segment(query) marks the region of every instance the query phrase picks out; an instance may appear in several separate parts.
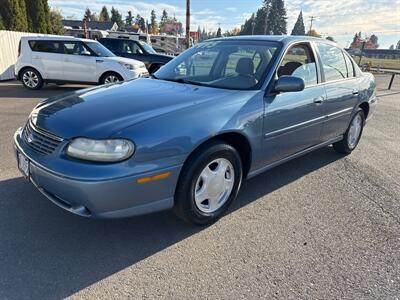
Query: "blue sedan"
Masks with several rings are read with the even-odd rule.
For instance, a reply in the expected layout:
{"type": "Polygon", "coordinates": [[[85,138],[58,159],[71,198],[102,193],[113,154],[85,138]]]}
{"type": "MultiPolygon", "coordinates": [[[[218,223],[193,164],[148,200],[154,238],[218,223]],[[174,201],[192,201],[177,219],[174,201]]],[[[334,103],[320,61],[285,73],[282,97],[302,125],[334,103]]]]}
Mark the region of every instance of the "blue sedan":
{"type": "Polygon", "coordinates": [[[361,137],[366,120],[372,115],[376,102],[375,81],[371,74],[362,72],[346,52],[327,40],[307,37],[269,36],[243,36],[210,40],[194,46],[164,66],[151,77],[88,89],[48,99],[38,104],[30,115],[25,126],[16,131],[14,139],[19,169],[36,188],[55,204],[75,214],[88,217],[111,218],[134,216],[173,208],[177,215],[193,224],[206,224],[219,219],[235,199],[243,180],[254,176],[284,162],[319,148],[333,144],[333,149],[347,155],[355,149],[361,137]]]}

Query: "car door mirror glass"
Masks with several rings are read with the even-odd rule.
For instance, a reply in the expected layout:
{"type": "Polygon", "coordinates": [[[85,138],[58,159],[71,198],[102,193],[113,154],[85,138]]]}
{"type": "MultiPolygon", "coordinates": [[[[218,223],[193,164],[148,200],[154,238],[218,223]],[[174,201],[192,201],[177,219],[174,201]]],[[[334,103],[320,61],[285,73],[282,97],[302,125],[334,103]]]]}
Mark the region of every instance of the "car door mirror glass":
{"type": "Polygon", "coordinates": [[[304,90],[305,84],[304,80],[301,78],[293,76],[288,76],[284,75],[275,81],[274,90],[276,92],[296,92],[304,90]]]}

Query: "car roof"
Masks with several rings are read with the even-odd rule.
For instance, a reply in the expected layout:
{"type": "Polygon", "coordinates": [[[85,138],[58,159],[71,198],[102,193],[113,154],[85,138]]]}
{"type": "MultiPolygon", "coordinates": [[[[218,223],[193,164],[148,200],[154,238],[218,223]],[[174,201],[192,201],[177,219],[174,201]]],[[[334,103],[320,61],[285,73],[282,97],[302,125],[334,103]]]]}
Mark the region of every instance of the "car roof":
{"type": "Polygon", "coordinates": [[[44,36],[27,36],[21,37],[21,39],[34,40],[47,40],[45,41],[52,40],[61,40],[66,41],[64,40],[73,41],[77,41],[92,42],[96,42],[95,40],[79,38],[74,37],[70,36],[66,36],[50,35],[46,35],[44,36]]]}
{"type": "Polygon", "coordinates": [[[290,44],[294,42],[301,41],[317,41],[326,43],[331,44],[337,46],[336,43],[330,41],[326,39],[316,37],[308,36],[299,36],[279,35],[245,35],[241,36],[235,36],[219,38],[209,39],[211,40],[207,40],[204,42],[211,41],[220,41],[229,40],[236,41],[234,40],[241,41],[265,41],[280,42],[286,44],[290,44]]]}

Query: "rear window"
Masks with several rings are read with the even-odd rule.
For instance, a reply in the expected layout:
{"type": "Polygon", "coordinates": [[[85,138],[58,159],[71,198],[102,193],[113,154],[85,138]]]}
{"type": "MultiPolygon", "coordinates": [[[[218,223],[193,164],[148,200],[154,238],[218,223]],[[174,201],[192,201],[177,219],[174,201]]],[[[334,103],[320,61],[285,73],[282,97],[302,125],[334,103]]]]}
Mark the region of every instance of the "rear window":
{"type": "Polygon", "coordinates": [[[29,45],[32,51],[38,52],[55,53],[60,53],[60,42],[56,41],[29,41],[29,45]]]}
{"type": "Polygon", "coordinates": [[[326,81],[332,81],[347,78],[347,68],[344,56],[341,50],[334,46],[328,44],[318,43],[317,45],[320,55],[323,66],[323,69],[325,76],[326,81]]]}

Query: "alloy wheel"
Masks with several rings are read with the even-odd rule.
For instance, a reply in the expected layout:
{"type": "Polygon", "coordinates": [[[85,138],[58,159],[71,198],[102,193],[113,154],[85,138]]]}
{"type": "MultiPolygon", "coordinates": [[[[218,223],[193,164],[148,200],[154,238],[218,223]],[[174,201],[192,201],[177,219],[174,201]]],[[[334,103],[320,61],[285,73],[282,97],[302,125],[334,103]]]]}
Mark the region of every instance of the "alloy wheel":
{"type": "Polygon", "coordinates": [[[33,88],[37,87],[38,83],[39,83],[39,79],[37,75],[32,71],[28,71],[23,74],[23,78],[22,78],[25,85],[29,87],[29,88],[33,88]]]}
{"type": "Polygon", "coordinates": [[[350,149],[351,149],[355,148],[358,142],[362,129],[363,122],[362,118],[360,114],[357,114],[355,118],[353,119],[349,129],[348,136],[348,145],[350,149]]]}

